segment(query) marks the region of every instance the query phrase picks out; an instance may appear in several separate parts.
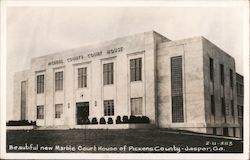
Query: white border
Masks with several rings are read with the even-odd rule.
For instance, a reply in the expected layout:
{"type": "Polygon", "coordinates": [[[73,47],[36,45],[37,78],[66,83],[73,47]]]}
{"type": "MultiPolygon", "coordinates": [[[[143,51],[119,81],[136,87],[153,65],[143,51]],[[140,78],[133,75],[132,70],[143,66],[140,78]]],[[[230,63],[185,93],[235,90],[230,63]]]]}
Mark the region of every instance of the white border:
{"type": "Polygon", "coordinates": [[[69,1],[61,1],[57,0],[51,1],[46,0],[28,1],[12,1],[2,0],[0,4],[1,10],[1,79],[1,113],[1,135],[0,158],[13,159],[19,158],[20,159],[32,159],[36,158],[43,159],[112,159],[173,159],[224,159],[232,160],[239,159],[241,160],[248,159],[249,153],[249,84],[249,48],[249,5],[247,0],[231,1],[162,1],[116,1],[79,1],[75,0],[69,1]],[[69,7],[90,6],[101,7],[112,6],[147,7],[157,7],[155,6],[168,7],[170,6],[175,7],[227,7],[233,7],[237,6],[243,8],[245,13],[243,18],[245,23],[244,28],[244,88],[245,97],[244,106],[244,154],[201,154],[197,153],[193,154],[188,153],[182,154],[149,153],[145,154],[141,153],[139,155],[134,153],[133,154],[121,153],[117,154],[111,153],[113,154],[70,153],[6,153],[6,125],[5,127],[6,119],[6,97],[6,15],[7,7],[14,7],[12,6],[21,7],[27,6],[34,7],[46,7],[50,6],[59,7],[69,7]]]}

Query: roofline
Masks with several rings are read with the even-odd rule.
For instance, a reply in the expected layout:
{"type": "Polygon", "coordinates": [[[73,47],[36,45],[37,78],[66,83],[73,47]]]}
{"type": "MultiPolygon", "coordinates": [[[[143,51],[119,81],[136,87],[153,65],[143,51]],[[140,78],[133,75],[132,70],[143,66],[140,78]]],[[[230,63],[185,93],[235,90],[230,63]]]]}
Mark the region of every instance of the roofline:
{"type": "Polygon", "coordinates": [[[44,58],[50,56],[64,53],[66,54],[70,52],[82,49],[89,47],[94,46],[101,43],[105,44],[106,43],[110,43],[114,41],[118,41],[119,40],[128,38],[133,36],[145,34],[149,33],[156,34],[161,37],[162,37],[167,40],[171,40],[169,39],[157,32],[153,30],[150,31],[142,32],[128,35],[126,36],[119,37],[112,39],[104,41],[96,42],[81,46],[81,47],[74,48],[61,51],[53,52],[54,53],[49,53],[45,55],[32,58],[31,61],[35,59],[44,58]]]}

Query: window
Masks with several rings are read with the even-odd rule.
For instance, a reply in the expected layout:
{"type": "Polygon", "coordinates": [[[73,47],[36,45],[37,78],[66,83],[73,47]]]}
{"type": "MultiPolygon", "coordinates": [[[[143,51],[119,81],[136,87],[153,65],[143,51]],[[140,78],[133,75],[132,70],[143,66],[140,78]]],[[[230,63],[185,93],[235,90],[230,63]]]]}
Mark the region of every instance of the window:
{"type": "Polygon", "coordinates": [[[44,106],[42,105],[38,106],[37,107],[37,119],[44,119],[44,106]]]}
{"type": "Polygon", "coordinates": [[[210,80],[213,81],[214,79],[214,72],[213,63],[213,59],[211,58],[209,58],[210,64],[210,80]]]}
{"type": "Polygon", "coordinates": [[[238,117],[242,118],[243,116],[243,106],[238,105],[238,117]]]}
{"type": "Polygon", "coordinates": [[[44,75],[38,75],[37,78],[37,93],[39,94],[40,93],[44,93],[44,75]]]}
{"type": "Polygon", "coordinates": [[[103,81],[104,85],[113,84],[113,63],[106,63],[108,64],[103,64],[103,81]]]}
{"type": "Polygon", "coordinates": [[[214,95],[209,96],[211,97],[210,101],[211,109],[211,114],[213,114],[214,116],[215,112],[215,106],[214,95]]]}
{"type": "Polygon", "coordinates": [[[230,85],[232,89],[233,87],[233,72],[231,68],[230,70],[230,85]]]}
{"type": "Polygon", "coordinates": [[[213,127],[213,135],[216,135],[216,129],[217,128],[213,127]]]}
{"type": "Polygon", "coordinates": [[[220,75],[221,85],[224,85],[224,65],[222,64],[220,64],[220,75]]]}
{"type": "Polygon", "coordinates": [[[61,118],[63,113],[63,104],[55,104],[55,118],[61,118]]]}
{"type": "Polygon", "coordinates": [[[222,115],[225,115],[226,113],[225,100],[225,98],[223,96],[221,99],[221,107],[222,115]]]}
{"type": "Polygon", "coordinates": [[[27,89],[27,85],[26,81],[22,81],[21,84],[21,120],[25,120],[26,118],[26,99],[27,89]]]}
{"type": "Polygon", "coordinates": [[[223,130],[223,135],[225,136],[229,136],[228,132],[228,128],[226,127],[224,127],[223,130]]]}
{"type": "Polygon", "coordinates": [[[56,72],[55,75],[55,91],[63,90],[63,73],[61,70],[60,72],[56,72]]]}
{"type": "Polygon", "coordinates": [[[234,100],[231,100],[231,115],[234,116],[234,100]]]}
{"type": "Polygon", "coordinates": [[[78,68],[78,88],[82,88],[87,87],[87,68],[86,67],[84,68],[78,68]]]}
{"type": "Polygon", "coordinates": [[[131,81],[138,81],[142,80],[142,58],[139,58],[135,59],[131,59],[130,62],[130,77],[131,81]]]}
{"type": "Polygon", "coordinates": [[[114,115],[114,100],[104,100],[104,116],[110,116],[114,115]]]}
{"type": "Polygon", "coordinates": [[[172,57],[171,60],[171,87],[172,105],[172,122],[184,122],[183,103],[183,88],[182,69],[182,57],[180,56],[176,56],[178,57],[172,57]]]}
{"type": "Polygon", "coordinates": [[[138,98],[131,98],[131,115],[142,115],[143,114],[142,111],[142,97],[138,98]]]}

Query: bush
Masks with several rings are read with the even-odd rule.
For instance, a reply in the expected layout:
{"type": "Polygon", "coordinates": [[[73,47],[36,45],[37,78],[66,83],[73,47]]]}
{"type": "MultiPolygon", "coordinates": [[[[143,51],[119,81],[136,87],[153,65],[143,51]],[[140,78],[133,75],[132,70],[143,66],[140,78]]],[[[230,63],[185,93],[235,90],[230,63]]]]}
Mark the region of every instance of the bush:
{"type": "Polygon", "coordinates": [[[30,124],[36,126],[36,121],[31,121],[30,124]]]}
{"type": "Polygon", "coordinates": [[[143,123],[142,118],[143,117],[138,116],[135,118],[135,122],[138,123],[143,123]]]}
{"type": "Polygon", "coordinates": [[[131,115],[129,119],[129,123],[136,123],[136,117],[132,115],[131,115]]]}
{"type": "Polygon", "coordinates": [[[36,121],[32,121],[30,122],[27,120],[20,120],[16,121],[13,120],[9,121],[6,123],[6,126],[25,126],[36,125],[36,121]]]}
{"type": "Polygon", "coordinates": [[[100,124],[106,124],[106,121],[104,117],[101,117],[100,120],[100,124]]]}
{"type": "Polygon", "coordinates": [[[90,120],[88,119],[86,119],[84,123],[85,124],[90,124],[90,120]]]}
{"type": "Polygon", "coordinates": [[[122,123],[121,118],[120,116],[117,116],[116,120],[116,124],[121,124],[122,123]]]}
{"type": "Polygon", "coordinates": [[[113,120],[110,116],[108,119],[108,123],[107,121],[108,124],[113,124],[113,120]]]}
{"type": "Polygon", "coordinates": [[[123,123],[129,123],[129,121],[128,116],[123,116],[122,121],[123,119],[123,123]]]}
{"type": "Polygon", "coordinates": [[[98,124],[97,118],[93,117],[95,118],[92,118],[91,124],[98,124]]]}
{"type": "Polygon", "coordinates": [[[146,116],[142,116],[142,120],[141,118],[142,123],[149,123],[150,121],[150,119],[146,116]]]}

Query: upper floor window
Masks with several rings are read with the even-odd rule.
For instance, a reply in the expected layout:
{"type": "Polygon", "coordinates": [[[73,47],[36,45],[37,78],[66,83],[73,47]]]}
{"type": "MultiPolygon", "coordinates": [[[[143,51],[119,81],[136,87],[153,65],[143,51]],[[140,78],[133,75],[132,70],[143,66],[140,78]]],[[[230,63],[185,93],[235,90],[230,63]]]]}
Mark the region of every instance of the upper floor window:
{"type": "Polygon", "coordinates": [[[225,98],[223,96],[221,99],[221,111],[223,116],[227,115],[226,114],[226,109],[225,102],[225,98]]]}
{"type": "Polygon", "coordinates": [[[224,85],[224,65],[222,64],[220,64],[220,75],[221,85],[224,85]]]}
{"type": "Polygon", "coordinates": [[[234,116],[234,100],[231,100],[231,115],[234,116]]]}
{"type": "Polygon", "coordinates": [[[44,75],[38,75],[37,78],[37,93],[39,94],[40,93],[44,93],[44,75]]]}
{"type": "Polygon", "coordinates": [[[63,90],[63,71],[59,71],[61,72],[56,72],[55,75],[55,91],[58,91],[63,90]]]}
{"type": "Polygon", "coordinates": [[[211,112],[212,115],[216,114],[215,113],[215,102],[214,95],[211,95],[210,98],[211,112]]]}
{"type": "Polygon", "coordinates": [[[103,64],[103,83],[104,85],[113,84],[113,77],[114,67],[113,63],[106,63],[108,64],[103,64]]]}
{"type": "Polygon", "coordinates": [[[233,72],[231,68],[230,70],[230,85],[232,89],[233,87],[233,72]]]}
{"type": "Polygon", "coordinates": [[[213,81],[214,79],[214,69],[213,65],[215,65],[213,63],[213,59],[211,58],[209,58],[210,64],[209,63],[210,67],[210,80],[213,81]]]}
{"type": "Polygon", "coordinates": [[[142,58],[138,58],[134,59],[131,59],[130,62],[130,77],[131,81],[138,81],[142,80],[142,58]]]}
{"type": "Polygon", "coordinates": [[[87,68],[86,67],[84,68],[78,68],[78,88],[82,88],[87,87],[87,68]]]}

